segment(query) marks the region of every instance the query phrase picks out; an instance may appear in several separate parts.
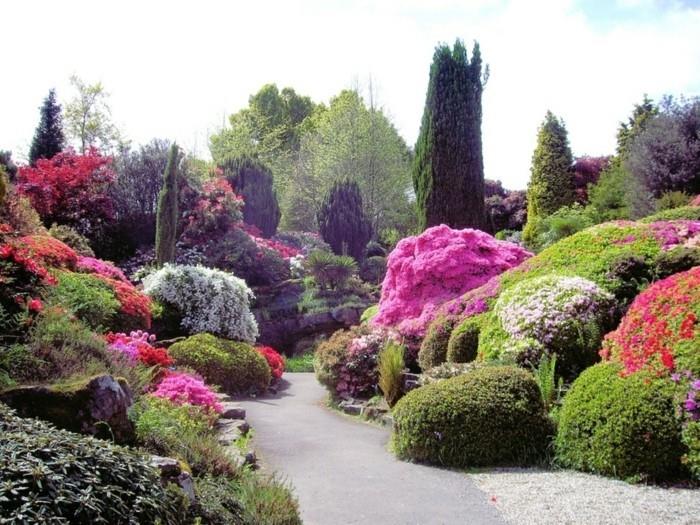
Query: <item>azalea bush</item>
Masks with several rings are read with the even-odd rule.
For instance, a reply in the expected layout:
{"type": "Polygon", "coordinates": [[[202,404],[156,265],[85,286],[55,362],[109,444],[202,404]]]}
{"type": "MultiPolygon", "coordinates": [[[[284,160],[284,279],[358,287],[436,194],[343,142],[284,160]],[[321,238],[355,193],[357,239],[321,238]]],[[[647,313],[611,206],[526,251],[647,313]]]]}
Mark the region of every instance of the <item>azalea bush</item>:
{"type": "Polygon", "coordinates": [[[220,413],[223,409],[215,393],[200,379],[190,374],[175,372],[169,372],[160,382],[153,392],[153,396],[170,400],[172,402],[177,405],[187,404],[201,407],[214,412],[220,413]]]}
{"type": "Polygon", "coordinates": [[[180,326],[187,333],[208,332],[232,339],[253,342],[258,334],[257,324],[250,310],[250,303],[253,297],[253,293],[243,280],[223,271],[197,266],[172,265],[167,264],[162,268],[144,278],[144,292],[156,300],[174,309],[180,317],[180,326]]]}
{"type": "Polygon", "coordinates": [[[519,264],[532,255],[515,244],[497,240],[484,232],[468,229],[458,231],[442,225],[428,229],[419,236],[402,239],[389,256],[378,313],[372,323],[381,326],[395,326],[404,334],[422,336],[440,305],[484,284],[491,278],[519,264]]]}
{"type": "Polygon", "coordinates": [[[74,250],[59,240],[47,235],[31,235],[15,239],[9,242],[14,250],[24,258],[28,258],[33,260],[37,263],[48,267],[55,268],[75,269],[78,261],[78,256],[74,250]]]}
{"type": "Polygon", "coordinates": [[[144,331],[138,330],[128,334],[122,333],[108,333],[105,337],[109,349],[124,356],[131,362],[139,362],[148,366],[153,366],[168,367],[174,363],[166,348],[156,348],[151,344],[155,339],[155,335],[144,331]]]}
{"type": "Polygon", "coordinates": [[[242,221],[243,199],[235,194],[229,183],[224,178],[217,178],[204,184],[193,210],[187,213],[185,218],[186,224],[182,237],[191,245],[202,241],[206,241],[226,233],[238,223],[242,221]]]}
{"type": "Polygon", "coordinates": [[[684,272],[676,274],[655,283],[639,295],[634,301],[617,329],[605,337],[601,354],[604,359],[622,364],[624,373],[628,375],[644,369],[666,374],[679,370],[690,370],[700,375],[700,277],[700,266],[684,272]]]}
{"type": "Polygon", "coordinates": [[[283,375],[285,368],[285,358],[272,348],[268,346],[256,346],[255,348],[266,360],[270,368],[272,377],[275,380],[279,380],[283,375]]]}
{"type": "Polygon", "coordinates": [[[129,281],[122,270],[110,263],[93,257],[83,256],[79,256],[78,258],[76,267],[78,271],[86,273],[94,273],[113,279],[119,280],[128,283],[129,281]]]}
{"type": "Polygon", "coordinates": [[[130,283],[124,281],[111,278],[101,274],[95,274],[97,278],[107,284],[113,291],[120,305],[118,327],[125,330],[138,329],[149,329],[151,326],[151,302],[150,298],[130,283]]]}

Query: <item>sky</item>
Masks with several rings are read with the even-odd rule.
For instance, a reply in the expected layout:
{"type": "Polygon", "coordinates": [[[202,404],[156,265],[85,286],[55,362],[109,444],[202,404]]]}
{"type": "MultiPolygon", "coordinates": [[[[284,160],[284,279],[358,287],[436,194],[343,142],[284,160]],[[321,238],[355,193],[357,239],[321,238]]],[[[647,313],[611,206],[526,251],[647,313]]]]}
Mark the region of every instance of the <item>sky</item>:
{"type": "Polygon", "coordinates": [[[548,109],[564,119],[574,155],[602,155],[614,152],[616,129],[646,93],[656,100],[664,94],[700,96],[700,0],[374,0],[135,1],[21,0],[3,4],[2,57],[4,75],[0,85],[0,149],[11,149],[15,159],[25,159],[39,116],[38,108],[51,87],[63,104],[74,95],[68,79],[74,73],[90,83],[101,81],[109,93],[113,118],[123,134],[136,145],[156,137],[174,140],[199,156],[208,157],[207,137],[221,128],[227,116],[246,106],[249,96],[266,83],[293,87],[298,93],[326,102],[342,89],[373,82],[380,103],[409,145],[413,145],[418,134],[433,52],[436,44],[461,38],[469,45],[476,39],[491,73],[483,95],[483,146],[486,178],[500,179],[506,188],[525,189],[538,127],[548,109]]]}

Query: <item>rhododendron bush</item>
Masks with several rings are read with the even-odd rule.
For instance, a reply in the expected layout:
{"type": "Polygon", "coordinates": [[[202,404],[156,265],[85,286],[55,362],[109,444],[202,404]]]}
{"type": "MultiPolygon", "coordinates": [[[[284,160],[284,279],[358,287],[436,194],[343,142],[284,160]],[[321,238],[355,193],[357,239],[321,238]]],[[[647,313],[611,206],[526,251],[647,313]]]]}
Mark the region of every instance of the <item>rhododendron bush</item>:
{"type": "Polygon", "coordinates": [[[106,283],[114,292],[116,297],[120,304],[121,324],[126,327],[143,328],[147,329],[151,327],[151,302],[150,298],[135,287],[131,283],[120,280],[114,279],[98,273],[96,277],[106,283]]]}
{"type": "Polygon", "coordinates": [[[265,358],[270,368],[273,379],[277,380],[282,377],[285,367],[285,362],[284,357],[275,350],[268,346],[257,346],[255,349],[265,358]]]}
{"type": "Polygon", "coordinates": [[[700,267],[695,267],[688,271],[676,274],[655,283],[639,295],[634,301],[617,329],[606,336],[601,354],[602,358],[622,363],[626,375],[645,369],[663,373],[667,373],[677,370],[689,370],[700,376],[700,279],[700,267]]]}
{"type": "Polygon", "coordinates": [[[182,239],[191,244],[209,240],[216,236],[224,234],[242,220],[243,199],[235,194],[229,183],[223,177],[204,183],[200,197],[194,208],[186,217],[186,224],[182,239]]]}
{"type": "Polygon", "coordinates": [[[519,264],[532,255],[516,244],[498,240],[483,232],[471,229],[457,230],[442,225],[430,228],[418,236],[406,238],[400,241],[388,259],[387,273],[383,283],[378,315],[374,318],[373,324],[383,326],[397,326],[400,332],[412,335],[422,335],[440,305],[486,283],[489,279],[519,264]]]}
{"type": "Polygon", "coordinates": [[[158,385],[153,394],[156,397],[167,399],[177,405],[189,404],[190,405],[200,406],[215,412],[221,413],[224,407],[219,403],[215,392],[208,387],[201,379],[186,373],[176,372],[169,372],[158,385]]]}
{"type": "Polygon", "coordinates": [[[155,335],[140,330],[134,331],[129,334],[121,333],[110,333],[105,336],[109,349],[119,354],[123,355],[132,363],[139,362],[148,366],[157,366],[166,367],[172,365],[173,361],[166,349],[153,347],[151,344],[155,339],[155,335]]]}
{"type": "Polygon", "coordinates": [[[78,256],[74,250],[62,242],[48,235],[31,235],[15,239],[9,242],[17,252],[21,253],[24,258],[31,259],[40,264],[54,268],[58,268],[75,269],[78,260],[78,256]]]}
{"type": "Polygon", "coordinates": [[[77,262],[77,270],[86,273],[94,273],[102,275],[109,278],[119,280],[125,282],[129,282],[123,271],[107,261],[85,256],[79,256],[77,262]]]}

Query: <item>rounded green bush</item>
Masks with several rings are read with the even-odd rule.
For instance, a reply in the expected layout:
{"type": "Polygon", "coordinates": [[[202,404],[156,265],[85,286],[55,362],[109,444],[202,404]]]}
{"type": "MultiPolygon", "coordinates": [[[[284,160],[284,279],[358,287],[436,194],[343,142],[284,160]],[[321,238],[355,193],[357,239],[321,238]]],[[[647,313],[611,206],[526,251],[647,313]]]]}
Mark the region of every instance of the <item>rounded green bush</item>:
{"type": "Polygon", "coordinates": [[[353,327],[347,330],[339,330],[332,334],[329,339],[320,343],[316,349],[314,356],[314,370],[318,381],[327,388],[330,392],[335,393],[339,379],[340,369],[347,358],[348,348],[353,339],[362,335],[361,329],[357,327],[353,327]]]}
{"type": "Polygon", "coordinates": [[[140,454],[102,440],[86,437],[63,430],[57,430],[51,425],[35,419],[21,419],[5,405],[0,403],[0,455],[2,459],[2,496],[0,500],[0,516],[7,519],[7,523],[62,523],[83,524],[105,523],[114,524],[153,523],[184,524],[185,508],[182,497],[162,487],[157,471],[150,467],[147,459],[140,454]]]}
{"type": "Polygon", "coordinates": [[[398,402],[393,412],[395,424],[392,442],[394,450],[400,458],[453,467],[463,467],[529,464],[543,458],[553,431],[553,426],[545,411],[539,389],[531,374],[521,369],[503,366],[478,368],[467,373],[413,390],[398,402]]]}
{"type": "Polygon", "coordinates": [[[367,324],[371,322],[374,317],[378,314],[379,305],[375,304],[365,309],[361,315],[360,322],[362,324],[367,324]]]}
{"type": "Polygon", "coordinates": [[[452,332],[448,340],[446,360],[449,362],[460,363],[466,363],[472,361],[476,358],[479,340],[480,327],[477,320],[473,318],[468,318],[458,325],[452,332]]]}
{"type": "Polygon", "coordinates": [[[200,333],[174,344],[169,348],[169,352],[178,365],[186,366],[191,368],[204,377],[206,381],[220,386],[225,392],[233,394],[240,393],[264,392],[269,386],[271,379],[271,372],[266,360],[250,344],[222,339],[206,333],[200,333]]]}
{"type": "Polygon", "coordinates": [[[418,361],[419,365],[422,370],[427,370],[445,362],[447,358],[448,343],[454,326],[454,321],[446,317],[440,316],[431,323],[422,342],[418,355],[418,361]]]}
{"type": "Polygon", "coordinates": [[[600,363],[589,368],[578,377],[565,397],[559,416],[559,427],[555,442],[557,459],[561,465],[572,468],[620,478],[667,479],[676,476],[681,470],[681,459],[684,449],[681,439],[681,421],[677,413],[677,404],[674,400],[674,385],[669,381],[640,373],[625,377],[620,376],[620,366],[609,363],[600,363]]]}
{"type": "Polygon", "coordinates": [[[101,327],[110,328],[116,314],[120,308],[120,304],[110,286],[103,281],[93,275],[63,271],[58,273],[58,284],[48,289],[47,298],[51,304],[59,305],[67,309],[90,327],[94,329],[101,327]]]}

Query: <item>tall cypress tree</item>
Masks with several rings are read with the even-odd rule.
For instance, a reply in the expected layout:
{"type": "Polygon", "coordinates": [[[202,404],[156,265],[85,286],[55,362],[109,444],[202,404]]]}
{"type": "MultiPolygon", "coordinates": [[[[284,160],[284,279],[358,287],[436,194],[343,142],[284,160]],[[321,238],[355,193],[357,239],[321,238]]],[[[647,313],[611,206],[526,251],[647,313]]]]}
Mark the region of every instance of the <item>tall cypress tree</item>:
{"type": "Polygon", "coordinates": [[[281,214],[276,194],[273,188],[273,177],[268,168],[261,163],[248,157],[227,159],[221,166],[228,181],[237,193],[244,198],[243,221],[260,229],[264,237],[269,238],[275,234],[280,220],[281,214]]]}
{"type": "Polygon", "coordinates": [[[371,224],[364,214],[361,194],[357,183],[347,180],[336,182],[330,190],[321,206],[317,216],[321,236],[331,247],[336,254],[349,255],[359,261],[363,257],[365,248],[371,236],[372,231],[371,224]]]}
{"type": "Polygon", "coordinates": [[[453,227],[470,227],[482,229],[486,226],[484,203],[484,176],[481,131],[482,112],[481,97],[487,74],[482,75],[482,62],[478,43],[474,44],[470,61],[463,41],[457,40],[452,50],[448,45],[441,45],[436,48],[431,66],[425,107],[419,136],[416,142],[413,178],[417,198],[420,226],[424,228],[443,223],[453,227]]]}
{"type": "Polygon", "coordinates": [[[533,155],[530,180],[527,193],[528,207],[527,223],[523,232],[523,239],[526,244],[531,244],[535,239],[538,221],[552,214],[564,206],[573,204],[575,197],[573,165],[573,159],[568,140],[568,135],[563,121],[555,116],[552,112],[548,111],[538,133],[537,144],[533,155]]]}
{"type": "Polygon", "coordinates": [[[173,262],[175,258],[177,235],[178,205],[178,194],[177,171],[178,149],[177,145],[173,144],[170,149],[167,165],[164,174],[164,183],[159,195],[156,222],[156,263],[158,267],[168,262],[173,262]]]}
{"type": "Polygon", "coordinates": [[[62,124],[61,107],[56,101],[55,89],[51,89],[40,109],[40,122],[36,129],[29,154],[29,158],[31,165],[35,165],[36,161],[41,158],[49,159],[58,153],[61,152],[64,146],[64,136],[62,124]]]}

